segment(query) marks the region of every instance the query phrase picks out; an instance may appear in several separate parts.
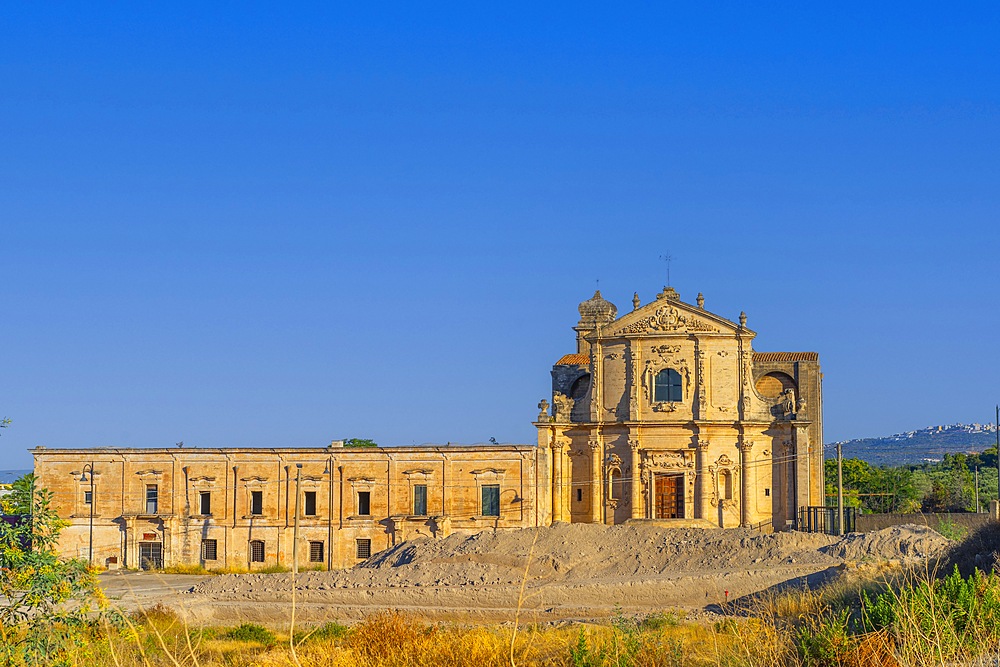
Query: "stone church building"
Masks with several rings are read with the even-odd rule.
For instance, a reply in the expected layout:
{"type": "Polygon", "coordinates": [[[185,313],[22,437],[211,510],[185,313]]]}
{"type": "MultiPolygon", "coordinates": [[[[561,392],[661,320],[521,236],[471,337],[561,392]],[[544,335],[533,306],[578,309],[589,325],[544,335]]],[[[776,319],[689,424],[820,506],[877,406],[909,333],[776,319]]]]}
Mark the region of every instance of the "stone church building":
{"type": "Polygon", "coordinates": [[[692,306],[668,286],[645,306],[635,295],[632,311],[623,316],[599,294],[579,305],[575,352],[561,357],[552,369],[552,397],[539,403],[536,445],[495,445],[350,448],[337,441],[324,448],[35,448],[33,452],[39,484],[54,493],[54,507],[68,523],[59,543],[65,555],[91,559],[96,565],[131,568],[197,564],[210,568],[253,569],[276,565],[325,568],[346,567],[408,538],[550,525],[553,521],[617,523],[652,519],[670,525],[779,530],[794,528],[799,507],[824,504],[821,375],[816,352],[754,352],[745,314],[736,323],[706,311],[700,293],[692,306]]]}

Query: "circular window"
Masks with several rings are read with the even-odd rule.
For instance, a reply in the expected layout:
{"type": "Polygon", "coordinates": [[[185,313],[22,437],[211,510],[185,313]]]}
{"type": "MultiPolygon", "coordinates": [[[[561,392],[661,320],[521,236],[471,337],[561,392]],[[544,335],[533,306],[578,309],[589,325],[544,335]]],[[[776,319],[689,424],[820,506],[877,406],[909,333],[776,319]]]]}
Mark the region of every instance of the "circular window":
{"type": "Polygon", "coordinates": [[[772,399],[778,398],[786,389],[795,389],[795,381],[788,375],[781,372],[771,372],[759,378],[755,386],[757,393],[765,398],[772,399]]]}

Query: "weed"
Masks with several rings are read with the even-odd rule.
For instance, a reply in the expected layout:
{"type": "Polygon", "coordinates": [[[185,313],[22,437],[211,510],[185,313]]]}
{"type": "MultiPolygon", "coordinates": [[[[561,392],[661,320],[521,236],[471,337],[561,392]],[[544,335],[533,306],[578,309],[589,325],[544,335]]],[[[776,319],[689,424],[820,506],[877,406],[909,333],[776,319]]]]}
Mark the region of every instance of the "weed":
{"type": "Polygon", "coordinates": [[[270,646],[275,644],[277,639],[274,633],[260,625],[249,623],[245,623],[226,632],[223,636],[227,639],[270,646]]]}

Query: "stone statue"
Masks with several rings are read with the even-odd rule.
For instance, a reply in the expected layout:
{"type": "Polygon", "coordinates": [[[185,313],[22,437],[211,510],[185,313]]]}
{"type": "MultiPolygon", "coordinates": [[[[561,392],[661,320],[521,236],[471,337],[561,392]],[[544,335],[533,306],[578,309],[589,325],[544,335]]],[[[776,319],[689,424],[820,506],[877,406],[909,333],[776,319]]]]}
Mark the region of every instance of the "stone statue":
{"type": "Polygon", "coordinates": [[[800,396],[796,402],[795,409],[797,414],[805,412],[807,404],[806,398],[800,396]]]}
{"type": "Polygon", "coordinates": [[[785,417],[791,417],[795,415],[796,406],[795,391],[791,387],[783,391],[780,402],[781,407],[785,417]]]}
{"type": "Polygon", "coordinates": [[[570,421],[570,417],[574,404],[574,400],[566,395],[556,392],[553,396],[553,421],[570,421]]]}
{"type": "Polygon", "coordinates": [[[548,413],[549,404],[547,400],[543,399],[537,404],[540,411],[537,420],[539,422],[550,422],[550,417],[548,413]]]}

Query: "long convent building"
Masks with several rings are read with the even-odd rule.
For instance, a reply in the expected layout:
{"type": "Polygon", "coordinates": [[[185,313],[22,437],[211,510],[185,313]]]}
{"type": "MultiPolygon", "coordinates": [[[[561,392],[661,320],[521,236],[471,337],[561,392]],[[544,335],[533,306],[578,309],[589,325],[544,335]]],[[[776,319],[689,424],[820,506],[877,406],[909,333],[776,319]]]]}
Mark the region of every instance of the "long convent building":
{"type": "Polygon", "coordinates": [[[338,441],[325,448],[157,448],[33,449],[39,484],[53,491],[56,510],[71,524],[60,537],[63,554],[91,559],[97,565],[132,568],[195,564],[209,568],[250,569],[279,566],[342,568],[409,538],[551,525],[552,521],[614,523],[655,519],[667,525],[793,529],[800,507],[824,504],[821,374],[816,353],[755,353],[744,314],[735,323],[706,311],[700,293],[694,306],[683,302],[669,286],[644,306],[636,294],[631,312],[622,316],[599,292],[579,306],[575,352],[563,356],[552,369],[552,399],[539,402],[537,445],[501,445],[351,448],[338,441]]]}

